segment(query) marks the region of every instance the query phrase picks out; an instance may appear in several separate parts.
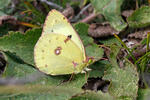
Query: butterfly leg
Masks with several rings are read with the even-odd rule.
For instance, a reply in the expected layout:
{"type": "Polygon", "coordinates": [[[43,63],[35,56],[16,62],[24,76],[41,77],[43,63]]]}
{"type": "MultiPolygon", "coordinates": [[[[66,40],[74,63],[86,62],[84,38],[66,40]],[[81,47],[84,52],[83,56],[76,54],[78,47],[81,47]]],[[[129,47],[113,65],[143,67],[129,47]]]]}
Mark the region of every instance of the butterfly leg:
{"type": "Polygon", "coordinates": [[[87,83],[89,75],[88,76],[86,71],[85,76],[85,80],[88,85],[88,81],[87,83]]]}
{"type": "Polygon", "coordinates": [[[69,82],[72,80],[75,74],[73,73],[72,73],[68,81],[69,82]]]}

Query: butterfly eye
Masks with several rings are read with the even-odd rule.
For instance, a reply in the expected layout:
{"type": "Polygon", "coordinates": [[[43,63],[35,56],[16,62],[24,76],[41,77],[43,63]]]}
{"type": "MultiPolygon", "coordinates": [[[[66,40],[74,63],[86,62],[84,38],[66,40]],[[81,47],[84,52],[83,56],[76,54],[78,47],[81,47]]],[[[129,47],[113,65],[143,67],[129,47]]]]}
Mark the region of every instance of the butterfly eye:
{"type": "Polygon", "coordinates": [[[72,35],[68,35],[68,39],[69,37],[71,40],[72,35]]]}

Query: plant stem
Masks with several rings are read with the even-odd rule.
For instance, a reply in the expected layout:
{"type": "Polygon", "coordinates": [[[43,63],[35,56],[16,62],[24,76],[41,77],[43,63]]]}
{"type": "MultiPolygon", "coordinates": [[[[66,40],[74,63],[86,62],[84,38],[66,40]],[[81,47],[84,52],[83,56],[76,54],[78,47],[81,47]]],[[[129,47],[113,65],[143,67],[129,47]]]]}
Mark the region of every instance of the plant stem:
{"type": "Polygon", "coordinates": [[[140,61],[145,57],[149,55],[150,55],[150,52],[147,52],[147,53],[138,59],[135,63],[136,64],[140,61]]]}
{"type": "Polygon", "coordinates": [[[147,47],[146,52],[150,51],[149,50],[150,37],[150,32],[148,32],[147,35],[147,47]]]}
{"type": "Polygon", "coordinates": [[[48,5],[53,7],[54,8],[61,10],[63,10],[63,6],[62,8],[61,6],[49,1],[45,0],[40,0],[40,1],[45,3],[48,4],[48,5]]]}
{"type": "Polygon", "coordinates": [[[131,51],[130,50],[122,40],[115,34],[113,34],[123,46],[128,52],[129,54],[132,58],[135,64],[136,61],[136,58],[133,56],[131,51]]]}

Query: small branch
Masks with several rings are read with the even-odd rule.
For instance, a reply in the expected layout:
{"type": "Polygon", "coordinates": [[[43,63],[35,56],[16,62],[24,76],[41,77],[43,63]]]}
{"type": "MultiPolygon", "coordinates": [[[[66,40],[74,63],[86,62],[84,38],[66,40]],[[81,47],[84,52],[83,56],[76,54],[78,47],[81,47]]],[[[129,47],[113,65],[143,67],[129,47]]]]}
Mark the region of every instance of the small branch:
{"type": "Polygon", "coordinates": [[[87,23],[88,23],[94,19],[96,17],[97,17],[98,14],[92,13],[92,14],[81,20],[80,22],[87,23]]]}
{"type": "Polygon", "coordinates": [[[45,0],[40,0],[40,1],[45,3],[48,4],[48,5],[53,7],[54,8],[61,10],[63,10],[63,6],[62,8],[61,6],[49,1],[45,0]]]}
{"type": "Polygon", "coordinates": [[[136,0],[136,9],[140,8],[139,7],[139,5],[138,0],[136,0]]]}
{"type": "Polygon", "coordinates": [[[75,19],[74,17],[73,21],[77,21],[83,13],[85,11],[90,7],[91,7],[91,4],[89,4],[83,8],[77,15],[76,17],[75,15],[75,19]]]}

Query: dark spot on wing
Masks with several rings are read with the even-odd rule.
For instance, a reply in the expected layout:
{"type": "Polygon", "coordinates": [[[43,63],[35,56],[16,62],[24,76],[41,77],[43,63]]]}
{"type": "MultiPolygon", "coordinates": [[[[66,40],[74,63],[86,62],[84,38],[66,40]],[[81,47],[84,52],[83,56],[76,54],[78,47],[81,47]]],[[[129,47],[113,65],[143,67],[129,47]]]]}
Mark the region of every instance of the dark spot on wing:
{"type": "Polygon", "coordinates": [[[65,17],[63,17],[63,20],[65,20],[65,17]]]}
{"type": "Polygon", "coordinates": [[[50,31],[53,32],[53,30],[50,31]]]}
{"type": "Polygon", "coordinates": [[[59,46],[54,50],[54,52],[57,56],[58,55],[61,53],[62,48],[59,46]]]}
{"type": "Polygon", "coordinates": [[[48,67],[47,63],[45,66],[46,67],[48,67]]]}
{"type": "Polygon", "coordinates": [[[44,50],[41,51],[44,52],[44,50]]]}

